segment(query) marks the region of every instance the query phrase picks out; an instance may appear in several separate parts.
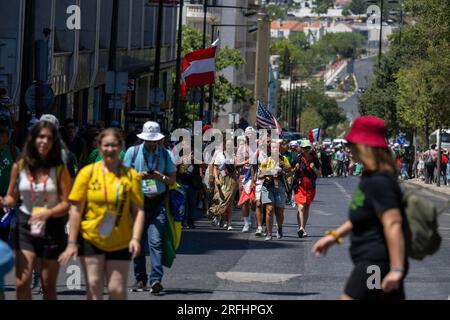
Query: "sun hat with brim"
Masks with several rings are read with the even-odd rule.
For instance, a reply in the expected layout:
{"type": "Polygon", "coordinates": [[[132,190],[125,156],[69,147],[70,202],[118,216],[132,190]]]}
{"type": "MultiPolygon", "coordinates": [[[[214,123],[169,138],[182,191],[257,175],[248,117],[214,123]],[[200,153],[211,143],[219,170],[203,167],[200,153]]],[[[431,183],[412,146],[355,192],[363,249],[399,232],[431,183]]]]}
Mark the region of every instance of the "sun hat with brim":
{"type": "Polygon", "coordinates": [[[159,124],[155,122],[149,121],[144,124],[143,128],[142,133],[137,135],[138,138],[144,141],[159,141],[166,137],[160,132],[160,128],[159,124]]]}
{"type": "Polygon", "coordinates": [[[356,119],[353,124],[349,132],[345,138],[349,143],[354,143],[363,144],[368,146],[375,147],[388,148],[388,143],[386,137],[386,128],[384,120],[374,116],[363,116],[356,119]]]}
{"type": "Polygon", "coordinates": [[[252,126],[248,126],[245,130],[245,134],[247,135],[252,134],[258,133],[257,132],[252,126]]]}
{"type": "Polygon", "coordinates": [[[308,140],[302,140],[300,146],[301,148],[305,148],[310,147],[311,149],[312,145],[311,142],[308,140]]]}

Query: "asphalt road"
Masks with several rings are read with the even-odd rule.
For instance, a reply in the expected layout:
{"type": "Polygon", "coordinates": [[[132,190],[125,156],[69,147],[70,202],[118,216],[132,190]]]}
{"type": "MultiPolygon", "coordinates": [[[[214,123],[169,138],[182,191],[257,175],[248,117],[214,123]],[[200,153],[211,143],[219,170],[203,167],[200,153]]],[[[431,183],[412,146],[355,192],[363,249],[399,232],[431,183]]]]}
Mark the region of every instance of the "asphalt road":
{"type": "MultiPolygon", "coordinates": [[[[354,68],[354,72],[357,80],[357,87],[367,87],[373,74],[373,67],[376,57],[372,57],[365,59],[359,60],[355,60],[354,68]]],[[[340,107],[346,112],[347,118],[351,120],[359,116],[358,107],[358,98],[359,94],[355,92],[355,94],[346,100],[342,102],[338,102],[339,107],[340,107]]]]}
{"type": "MultiPolygon", "coordinates": [[[[311,217],[307,229],[309,236],[300,240],[296,234],[297,226],[295,209],[286,209],[284,231],[285,235],[283,239],[266,242],[261,238],[256,238],[253,233],[241,233],[242,222],[240,212],[235,210],[233,222],[234,231],[215,230],[207,220],[197,222],[197,228],[183,231],[182,242],[173,267],[165,270],[163,282],[165,293],[158,297],[151,296],[148,292],[129,294],[129,299],[138,300],[177,299],[198,300],[213,299],[250,300],[254,299],[271,300],[305,299],[324,300],[339,298],[352,267],[348,251],[348,239],[343,245],[333,247],[325,257],[317,258],[310,253],[313,244],[323,235],[325,230],[335,228],[346,220],[348,207],[352,194],[358,183],[358,178],[319,178],[317,200],[313,203],[311,217]]],[[[450,294],[450,274],[448,270],[450,263],[450,209],[440,217],[440,230],[443,237],[442,247],[438,253],[421,262],[411,261],[411,268],[405,284],[407,299],[448,299],[450,294]]],[[[66,268],[62,268],[59,274],[58,289],[59,299],[67,299],[74,300],[85,299],[85,286],[72,290],[66,286],[69,275],[66,268]]],[[[15,299],[13,273],[6,276],[6,299],[15,299]]],[[[438,206],[442,206],[446,197],[425,191],[424,195],[438,206]]],[[[134,280],[130,269],[130,285],[134,280]]],[[[42,295],[33,295],[34,299],[40,299],[42,295]]]]}

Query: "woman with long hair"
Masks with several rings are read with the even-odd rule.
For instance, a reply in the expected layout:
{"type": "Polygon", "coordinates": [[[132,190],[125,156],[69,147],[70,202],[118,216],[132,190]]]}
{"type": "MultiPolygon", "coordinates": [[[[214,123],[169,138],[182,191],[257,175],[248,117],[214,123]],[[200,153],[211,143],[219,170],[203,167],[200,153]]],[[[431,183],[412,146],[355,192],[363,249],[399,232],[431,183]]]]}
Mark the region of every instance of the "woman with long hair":
{"type": "Polygon", "coordinates": [[[294,198],[298,208],[297,220],[298,224],[298,230],[297,232],[299,239],[307,236],[305,228],[309,217],[310,207],[315,197],[316,191],[316,180],[321,174],[321,165],[315,152],[313,151],[312,146],[309,140],[302,140],[300,145],[301,155],[299,161],[294,168],[294,198]]]}
{"type": "Polygon", "coordinates": [[[35,265],[39,265],[43,293],[44,299],[57,299],[56,285],[59,268],[58,257],[64,250],[66,244],[65,223],[65,217],[69,208],[68,196],[70,189],[70,175],[61,158],[62,145],[57,129],[53,124],[46,121],[41,121],[34,125],[28,135],[20,160],[13,167],[8,192],[5,198],[0,199],[1,207],[6,208],[13,208],[20,197],[22,203],[18,211],[15,235],[16,267],[16,283],[17,299],[31,299],[31,292],[30,285],[32,272],[35,265]]]}
{"type": "Polygon", "coordinates": [[[140,255],[140,241],[144,226],[143,196],[140,176],[134,169],[123,166],[119,158],[120,151],[124,148],[124,140],[120,131],[115,128],[109,128],[101,132],[98,139],[98,146],[104,160],[84,167],[79,173],[69,197],[71,202],[69,238],[67,247],[58,260],[64,265],[74,256],[79,255],[86,278],[87,288],[87,299],[92,300],[103,300],[104,279],[106,279],[109,296],[111,300],[122,300],[127,299],[127,290],[128,274],[131,258],[140,255]]]}
{"type": "Polygon", "coordinates": [[[325,254],[328,248],[336,243],[341,243],[344,236],[351,234],[351,243],[350,252],[354,267],[341,298],[346,300],[353,299],[405,299],[403,283],[408,267],[408,263],[406,254],[405,233],[407,226],[401,204],[402,198],[402,193],[398,183],[396,165],[388,146],[385,136],[386,128],[383,120],[372,116],[365,116],[356,119],[346,138],[351,145],[352,152],[357,162],[362,162],[364,169],[359,185],[354,195],[349,211],[349,219],[336,230],[331,230],[313,246],[312,252],[318,256],[325,254]],[[380,286],[368,286],[371,282],[369,277],[373,277],[374,270],[378,272],[382,280],[380,286]]]}

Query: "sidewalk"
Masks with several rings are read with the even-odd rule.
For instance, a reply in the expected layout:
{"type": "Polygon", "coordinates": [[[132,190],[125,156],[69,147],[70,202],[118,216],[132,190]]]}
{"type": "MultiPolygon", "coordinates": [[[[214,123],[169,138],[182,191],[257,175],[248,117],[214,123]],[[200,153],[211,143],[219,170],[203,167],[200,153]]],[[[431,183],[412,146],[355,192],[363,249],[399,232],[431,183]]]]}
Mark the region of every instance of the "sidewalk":
{"type": "Polygon", "coordinates": [[[450,186],[441,184],[441,187],[438,187],[434,184],[425,184],[425,182],[420,179],[408,179],[410,180],[403,181],[403,183],[408,184],[425,189],[429,191],[439,193],[443,195],[450,196],[450,186]]]}

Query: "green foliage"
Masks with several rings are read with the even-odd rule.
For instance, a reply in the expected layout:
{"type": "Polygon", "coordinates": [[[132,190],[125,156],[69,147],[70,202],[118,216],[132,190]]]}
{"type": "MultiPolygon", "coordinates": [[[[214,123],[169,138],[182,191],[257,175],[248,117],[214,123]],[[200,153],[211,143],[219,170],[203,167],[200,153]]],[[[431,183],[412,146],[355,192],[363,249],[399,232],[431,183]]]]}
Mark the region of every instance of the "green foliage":
{"type": "Polygon", "coordinates": [[[311,47],[316,53],[324,57],[329,57],[338,56],[341,58],[356,58],[357,54],[357,48],[361,47],[365,42],[365,40],[363,36],[359,34],[351,32],[341,32],[337,33],[329,33],[323,36],[320,41],[319,41],[311,47]]]}
{"type": "Polygon", "coordinates": [[[203,32],[198,29],[189,27],[188,25],[184,25],[183,27],[182,34],[182,54],[183,56],[190,52],[197,50],[202,48],[202,42],[203,38],[202,33],[203,32]]]}
{"type": "Polygon", "coordinates": [[[362,14],[366,13],[367,9],[369,5],[365,0],[353,0],[351,4],[346,8],[354,14],[362,14]]]}
{"type": "Polygon", "coordinates": [[[288,11],[288,7],[281,5],[272,4],[268,4],[266,7],[266,12],[268,16],[271,21],[276,20],[284,19],[286,16],[288,11]]]}
{"type": "Polygon", "coordinates": [[[388,120],[392,134],[400,130],[408,133],[417,132],[423,135],[418,139],[426,142],[429,132],[440,126],[446,127],[450,125],[450,100],[449,96],[450,88],[449,82],[450,76],[450,5],[449,1],[433,0],[428,1],[414,0],[405,0],[405,8],[410,20],[414,18],[415,24],[406,25],[402,28],[401,39],[399,32],[395,33],[391,39],[392,44],[388,53],[383,56],[375,72],[375,79],[364,94],[360,98],[359,110],[363,114],[373,114],[388,120]]]}
{"type": "Polygon", "coordinates": [[[235,49],[231,49],[227,46],[223,48],[221,48],[218,52],[216,62],[216,70],[219,71],[223,70],[226,68],[231,66],[235,68],[238,68],[246,63],[245,59],[242,56],[239,50],[235,49]]]}
{"type": "Polygon", "coordinates": [[[303,109],[312,108],[316,110],[323,120],[321,128],[325,129],[332,126],[336,125],[346,120],[345,114],[343,112],[339,107],[335,99],[329,97],[324,94],[323,83],[319,82],[312,82],[309,87],[303,93],[301,106],[303,109]]]}
{"type": "Polygon", "coordinates": [[[313,7],[313,12],[317,13],[318,14],[326,14],[328,9],[332,7],[333,5],[333,0],[315,0],[314,3],[316,7],[314,9],[313,7]]]}
{"type": "Polygon", "coordinates": [[[311,107],[306,107],[301,114],[301,118],[300,125],[301,130],[306,132],[315,128],[321,128],[323,124],[323,120],[321,116],[317,111],[317,110],[311,107]]]}

